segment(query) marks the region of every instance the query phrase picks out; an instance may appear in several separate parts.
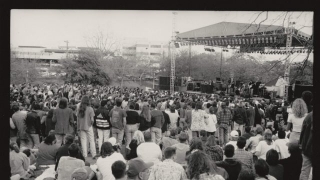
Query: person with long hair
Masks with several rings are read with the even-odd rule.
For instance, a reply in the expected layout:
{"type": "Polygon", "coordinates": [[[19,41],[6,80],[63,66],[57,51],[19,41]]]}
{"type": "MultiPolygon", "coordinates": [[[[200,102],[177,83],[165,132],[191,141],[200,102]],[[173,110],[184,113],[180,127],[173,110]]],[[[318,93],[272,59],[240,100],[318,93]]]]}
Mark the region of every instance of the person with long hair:
{"type": "Polygon", "coordinates": [[[87,157],[88,153],[87,152],[87,145],[88,145],[87,141],[89,141],[90,149],[91,154],[94,159],[96,158],[96,148],[94,138],[93,127],[92,127],[94,120],[94,118],[95,114],[93,109],[90,105],[89,97],[87,96],[83,96],[81,100],[80,106],[77,115],[77,130],[80,131],[80,139],[82,148],[82,152],[84,157],[87,157]]]}
{"type": "Polygon", "coordinates": [[[227,108],[226,103],[223,102],[221,105],[222,110],[218,112],[217,113],[217,120],[219,128],[219,144],[222,148],[228,141],[228,129],[232,122],[232,115],[231,111],[227,108]]]}
{"type": "Polygon", "coordinates": [[[59,146],[63,145],[64,137],[67,134],[72,134],[74,130],[73,126],[74,122],[74,120],[73,111],[67,106],[68,100],[65,98],[61,98],[59,102],[59,104],[58,108],[55,109],[53,113],[52,122],[55,123],[55,131],[57,142],[55,143],[59,146]]]}
{"type": "Polygon", "coordinates": [[[267,152],[271,149],[275,149],[275,144],[272,139],[272,131],[270,129],[266,129],[264,133],[263,140],[259,142],[257,146],[256,145],[255,153],[254,153],[259,159],[263,159],[266,160],[266,156],[267,152]]]}
{"type": "Polygon", "coordinates": [[[308,113],[307,105],[306,104],[303,99],[299,98],[295,100],[292,105],[292,113],[289,114],[288,117],[287,131],[291,131],[289,139],[290,142],[298,142],[300,138],[300,135],[302,127],[303,122],[308,113]]]}
{"type": "MultiPolygon", "coordinates": [[[[209,117],[205,119],[206,125],[207,136],[213,135],[214,137],[215,135],[216,129],[217,119],[216,115],[214,113],[214,109],[211,107],[209,107],[208,112],[209,110],[208,116],[209,117]]],[[[209,102],[208,104],[210,104],[209,102]]]]}
{"type": "Polygon", "coordinates": [[[151,124],[151,116],[150,109],[148,105],[144,104],[142,107],[142,108],[139,119],[140,121],[139,127],[138,130],[143,132],[149,130],[150,130],[151,124]]]}
{"type": "Polygon", "coordinates": [[[190,180],[202,180],[206,179],[211,180],[224,180],[224,178],[222,176],[215,173],[212,173],[212,164],[210,160],[207,155],[203,152],[201,151],[197,151],[190,155],[190,156],[188,160],[187,174],[190,180]]]}
{"type": "Polygon", "coordinates": [[[115,178],[112,173],[111,167],[114,162],[119,161],[126,163],[125,159],[124,158],[121,153],[116,152],[110,142],[104,142],[101,147],[101,151],[100,154],[102,156],[98,158],[96,163],[99,171],[101,172],[103,179],[104,180],[115,180],[115,178]]]}
{"type": "Polygon", "coordinates": [[[204,151],[205,149],[205,153],[209,155],[213,161],[222,161],[223,159],[223,152],[222,148],[218,145],[216,144],[216,140],[214,135],[210,135],[205,144],[204,151]]]}
{"type": "Polygon", "coordinates": [[[136,132],[135,130],[132,140],[129,145],[130,149],[130,153],[127,156],[127,160],[133,159],[137,157],[137,148],[140,144],[145,142],[143,133],[141,131],[137,130],[136,132]]]}
{"type": "Polygon", "coordinates": [[[256,177],[257,175],[256,180],[277,180],[276,178],[270,175],[269,174],[269,166],[265,160],[263,159],[258,159],[256,163],[255,162],[255,167],[256,177]]]}
{"type": "MultiPolygon", "coordinates": [[[[195,105],[195,109],[193,110],[192,111],[192,116],[191,129],[193,137],[199,137],[199,132],[202,130],[206,130],[205,118],[208,118],[208,115],[201,109],[202,107],[200,102],[199,102],[195,105]]],[[[172,122],[171,123],[172,125],[172,122]]]]}

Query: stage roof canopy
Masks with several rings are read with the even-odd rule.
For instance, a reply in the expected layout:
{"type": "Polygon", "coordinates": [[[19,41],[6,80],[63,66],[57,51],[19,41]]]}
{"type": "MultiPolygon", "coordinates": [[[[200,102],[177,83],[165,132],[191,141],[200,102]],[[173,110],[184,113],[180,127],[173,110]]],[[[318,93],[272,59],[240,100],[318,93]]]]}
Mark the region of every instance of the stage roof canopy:
{"type": "MultiPolygon", "coordinates": [[[[221,22],[216,24],[215,24],[204,27],[181,33],[177,34],[177,41],[183,42],[186,41],[190,42],[194,42],[198,44],[211,45],[220,45],[224,46],[229,45],[239,45],[260,44],[263,46],[267,46],[273,44],[277,44],[277,46],[285,46],[285,40],[287,36],[287,32],[285,27],[281,26],[258,24],[241,23],[227,22],[221,22]]],[[[293,29],[293,39],[292,46],[300,46],[311,39],[311,36],[296,29],[293,29]]]]}

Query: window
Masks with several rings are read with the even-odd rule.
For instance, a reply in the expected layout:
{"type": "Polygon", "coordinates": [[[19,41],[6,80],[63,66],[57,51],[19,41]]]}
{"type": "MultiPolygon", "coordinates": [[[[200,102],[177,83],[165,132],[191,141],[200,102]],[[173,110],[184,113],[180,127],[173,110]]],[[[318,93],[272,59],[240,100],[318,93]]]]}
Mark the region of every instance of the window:
{"type": "Polygon", "coordinates": [[[152,45],[149,47],[154,48],[161,48],[161,45],[152,45]]]}
{"type": "Polygon", "coordinates": [[[123,47],[123,49],[130,50],[135,50],[137,48],[135,47],[123,47]]]}
{"type": "Polygon", "coordinates": [[[136,47],[144,47],[148,48],[150,46],[147,44],[137,44],[136,47]]]}

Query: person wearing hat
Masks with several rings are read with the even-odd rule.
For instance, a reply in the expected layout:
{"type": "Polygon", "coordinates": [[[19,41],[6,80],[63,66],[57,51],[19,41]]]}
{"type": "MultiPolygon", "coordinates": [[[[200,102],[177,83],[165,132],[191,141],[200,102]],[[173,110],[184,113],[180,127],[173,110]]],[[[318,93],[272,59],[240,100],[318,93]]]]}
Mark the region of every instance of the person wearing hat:
{"type": "Polygon", "coordinates": [[[186,159],[186,151],[187,153],[190,149],[189,145],[188,144],[188,140],[189,138],[187,133],[183,132],[182,131],[179,135],[178,140],[179,138],[179,143],[177,144],[172,145],[171,147],[176,148],[176,158],[173,160],[177,163],[182,164],[180,165],[185,165],[187,164],[186,159]]]}
{"type": "Polygon", "coordinates": [[[94,172],[89,168],[91,167],[86,166],[84,167],[78,168],[73,171],[71,175],[71,180],[91,180],[94,176],[94,172]]]}
{"type": "Polygon", "coordinates": [[[233,130],[233,132],[232,130],[230,134],[231,138],[231,142],[230,140],[226,145],[230,144],[234,146],[235,149],[237,149],[237,144],[236,146],[237,142],[237,141],[239,137],[239,133],[235,130],[233,130]]]}
{"type": "Polygon", "coordinates": [[[145,163],[142,159],[138,158],[135,158],[128,161],[127,179],[128,180],[142,180],[149,179],[150,171],[151,167],[155,164],[154,163],[150,162],[149,163],[145,163]]]}
{"type": "Polygon", "coordinates": [[[164,161],[157,164],[152,168],[150,173],[149,180],[160,180],[165,179],[176,180],[187,179],[187,176],[185,171],[181,164],[174,162],[174,160],[176,156],[176,149],[172,147],[167,147],[164,152],[165,159],[164,161]]]}

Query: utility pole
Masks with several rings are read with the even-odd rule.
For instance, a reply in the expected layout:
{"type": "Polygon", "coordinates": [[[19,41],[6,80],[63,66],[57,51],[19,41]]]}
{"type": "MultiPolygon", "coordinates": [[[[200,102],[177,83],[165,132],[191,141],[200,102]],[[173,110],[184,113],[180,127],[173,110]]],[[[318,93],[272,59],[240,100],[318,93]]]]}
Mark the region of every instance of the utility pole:
{"type": "Polygon", "coordinates": [[[189,47],[189,77],[191,77],[191,43],[190,42],[188,43],[189,47]]]}
{"type": "MultiPolygon", "coordinates": [[[[287,37],[286,40],[286,44],[287,58],[285,62],[285,67],[284,80],[287,86],[291,85],[290,84],[290,78],[289,80],[290,72],[290,67],[291,55],[292,37],[293,28],[294,22],[290,22],[289,20],[288,28],[286,30],[287,37]]],[[[287,88],[288,87],[284,86],[284,96],[287,100],[288,97],[286,96],[288,95],[287,88]]]]}
{"type": "Polygon", "coordinates": [[[170,93],[171,95],[174,94],[174,90],[175,74],[175,48],[176,34],[175,29],[176,23],[175,21],[177,12],[173,12],[172,33],[172,37],[171,44],[172,47],[171,52],[171,68],[170,85],[170,93]]]}
{"type": "Polygon", "coordinates": [[[221,52],[221,56],[220,69],[220,81],[222,81],[221,77],[222,71],[222,65],[223,53],[224,49],[222,48],[221,52]]]}

